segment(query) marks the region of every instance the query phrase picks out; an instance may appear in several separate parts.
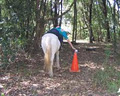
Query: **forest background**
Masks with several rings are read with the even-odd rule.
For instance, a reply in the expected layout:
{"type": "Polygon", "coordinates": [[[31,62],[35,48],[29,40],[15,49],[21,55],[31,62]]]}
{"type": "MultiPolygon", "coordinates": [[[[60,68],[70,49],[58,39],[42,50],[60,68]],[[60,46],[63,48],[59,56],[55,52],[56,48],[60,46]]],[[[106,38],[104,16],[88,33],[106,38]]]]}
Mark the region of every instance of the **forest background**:
{"type": "MultiPolygon", "coordinates": [[[[91,44],[95,44],[97,43],[102,44],[106,44],[106,49],[105,53],[107,57],[106,58],[106,63],[111,53],[117,60],[112,66],[112,69],[115,65],[115,64],[120,65],[118,63],[120,60],[120,42],[119,44],[120,38],[120,1],[118,0],[1,0],[0,3],[0,69],[5,71],[8,70],[10,65],[13,64],[16,60],[16,56],[19,52],[24,51],[24,52],[29,54],[38,52],[41,49],[39,48],[42,35],[47,31],[52,28],[57,26],[58,25],[70,31],[72,35],[70,37],[73,44],[79,43],[80,39],[81,40],[85,41],[86,40],[91,44]],[[109,48],[113,48],[113,50],[109,50],[109,48]]],[[[118,89],[117,83],[118,84],[120,84],[120,80],[116,79],[115,82],[111,82],[112,86],[113,87],[109,86],[114,89],[118,89]]],[[[102,82],[103,84],[104,80],[100,81],[97,79],[95,79],[98,83],[102,82]]],[[[99,72],[99,74],[104,74],[104,72],[102,73],[99,72]]],[[[96,77],[99,78],[104,78],[102,77],[96,77]]],[[[118,79],[120,76],[117,76],[118,79]]],[[[113,69],[110,70],[112,70],[113,73],[113,69]]]]}

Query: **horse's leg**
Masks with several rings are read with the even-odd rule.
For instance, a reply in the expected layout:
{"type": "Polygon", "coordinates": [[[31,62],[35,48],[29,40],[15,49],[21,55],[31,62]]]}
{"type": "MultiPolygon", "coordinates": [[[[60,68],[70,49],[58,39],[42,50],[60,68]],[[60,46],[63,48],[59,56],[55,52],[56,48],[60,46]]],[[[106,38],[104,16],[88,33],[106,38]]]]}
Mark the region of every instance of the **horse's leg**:
{"type": "Polygon", "coordinates": [[[54,54],[51,55],[50,68],[48,73],[50,77],[53,77],[53,66],[54,58],[54,54]]]}
{"type": "Polygon", "coordinates": [[[59,51],[57,51],[56,54],[56,65],[58,69],[60,69],[59,58],[59,51]]]}

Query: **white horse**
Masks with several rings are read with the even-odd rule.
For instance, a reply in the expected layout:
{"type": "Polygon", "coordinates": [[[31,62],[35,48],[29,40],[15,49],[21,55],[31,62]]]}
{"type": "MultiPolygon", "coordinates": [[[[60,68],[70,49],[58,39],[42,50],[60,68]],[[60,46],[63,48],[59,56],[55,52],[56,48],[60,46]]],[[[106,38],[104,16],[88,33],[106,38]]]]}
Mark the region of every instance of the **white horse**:
{"type": "Polygon", "coordinates": [[[59,51],[61,44],[57,36],[51,33],[48,33],[42,36],[41,44],[44,54],[44,68],[48,73],[50,77],[53,77],[53,64],[55,55],[56,53],[56,62],[57,68],[60,68],[59,61],[59,51]]]}

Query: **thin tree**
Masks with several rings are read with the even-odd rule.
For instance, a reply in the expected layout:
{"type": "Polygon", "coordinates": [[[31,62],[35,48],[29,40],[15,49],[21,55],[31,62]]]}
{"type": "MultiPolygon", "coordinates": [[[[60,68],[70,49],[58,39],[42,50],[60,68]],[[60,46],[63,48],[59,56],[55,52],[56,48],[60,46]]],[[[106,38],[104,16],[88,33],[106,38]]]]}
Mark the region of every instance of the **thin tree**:
{"type": "Polygon", "coordinates": [[[72,41],[73,42],[77,43],[76,42],[77,32],[77,11],[76,0],[74,0],[74,15],[73,28],[72,41]]]}
{"type": "MultiPolygon", "coordinates": [[[[61,0],[61,4],[60,2],[61,6],[60,4],[61,12],[62,15],[62,10],[63,6],[62,1],[64,0],[61,0]]],[[[60,20],[59,26],[61,26],[62,22],[62,17],[61,15],[60,20]]]]}
{"type": "MultiPolygon", "coordinates": [[[[54,10],[55,9],[54,17],[57,17],[59,15],[58,8],[59,4],[59,0],[55,0],[54,10]]],[[[54,26],[55,28],[58,24],[58,18],[54,20],[54,26]]]]}
{"type": "MultiPolygon", "coordinates": [[[[120,22],[119,24],[120,20],[120,1],[118,0],[116,0],[117,7],[118,9],[117,14],[118,12],[118,28],[120,26],[120,22]]],[[[120,29],[118,29],[118,35],[120,39],[120,29]]]]}
{"type": "Polygon", "coordinates": [[[45,1],[43,0],[39,1],[41,0],[37,0],[36,3],[36,32],[34,40],[34,46],[35,50],[39,48],[40,37],[41,37],[43,31],[44,33],[44,23],[45,25],[44,18],[46,10],[45,8],[46,6],[45,7],[46,0],[45,1]],[[39,8],[39,6],[40,6],[40,7],[39,8]],[[42,14],[44,15],[41,15],[42,14]]]}
{"type": "Polygon", "coordinates": [[[110,36],[109,25],[108,16],[106,15],[108,15],[106,3],[108,2],[106,0],[102,0],[103,9],[103,13],[105,18],[105,28],[107,31],[107,35],[106,33],[107,39],[106,37],[108,43],[109,41],[110,43],[110,36]]]}
{"type": "Polygon", "coordinates": [[[90,38],[89,36],[90,42],[91,43],[93,43],[94,38],[92,28],[92,10],[93,0],[91,0],[90,2],[90,6],[89,9],[90,7],[89,16],[89,32],[90,38]]]}
{"type": "Polygon", "coordinates": [[[117,48],[116,43],[116,22],[117,24],[115,17],[116,13],[115,10],[116,12],[115,6],[116,2],[114,0],[113,13],[113,25],[114,37],[114,43],[113,41],[114,49],[114,53],[116,53],[116,46],[117,48]]]}

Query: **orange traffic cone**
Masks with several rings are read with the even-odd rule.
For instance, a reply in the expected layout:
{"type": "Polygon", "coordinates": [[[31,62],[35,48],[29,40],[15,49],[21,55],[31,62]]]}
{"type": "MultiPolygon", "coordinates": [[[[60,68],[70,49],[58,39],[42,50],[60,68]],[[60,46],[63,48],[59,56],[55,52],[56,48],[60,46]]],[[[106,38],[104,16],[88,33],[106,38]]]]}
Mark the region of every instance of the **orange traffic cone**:
{"type": "Polygon", "coordinates": [[[70,71],[71,72],[80,72],[78,64],[77,53],[78,52],[74,52],[74,54],[72,64],[70,71]]]}

